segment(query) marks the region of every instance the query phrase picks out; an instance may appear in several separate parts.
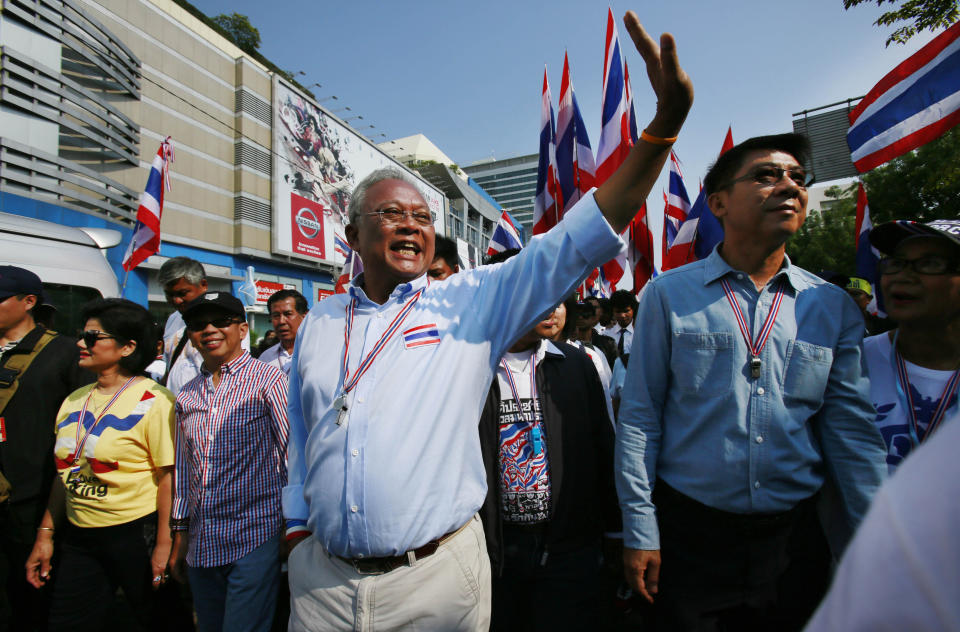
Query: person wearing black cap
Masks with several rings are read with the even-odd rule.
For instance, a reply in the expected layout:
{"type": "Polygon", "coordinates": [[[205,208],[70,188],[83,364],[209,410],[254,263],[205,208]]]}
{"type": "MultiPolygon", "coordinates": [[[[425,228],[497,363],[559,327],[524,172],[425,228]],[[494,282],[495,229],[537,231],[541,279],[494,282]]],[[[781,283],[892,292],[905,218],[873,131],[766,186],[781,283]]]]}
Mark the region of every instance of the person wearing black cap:
{"type": "Polygon", "coordinates": [[[36,324],[31,311],[43,300],[42,282],[37,275],[25,269],[12,266],[0,266],[0,466],[6,491],[0,491],[0,630],[31,630],[46,618],[45,595],[29,586],[25,579],[24,566],[32,548],[56,470],[53,464],[54,427],[58,408],[65,398],[78,387],[93,381],[93,376],[78,367],[78,350],[74,341],[36,324]]]}
{"type": "Polygon", "coordinates": [[[879,262],[880,282],[887,313],[898,325],[897,329],[865,339],[864,348],[871,379],[871,398],[877,410],[876,423],[887,446],[887,464],[891,474],[909,454],[943,425],[960,420],[958,401],[958,383],[960,379],[960,220],[938,220],[925,224],[901,220],[878,225],[870,232],[870,241],[885,257],[879,262]]]}
{"type": "Polygon", "coordinates": [[[240,344],[248,331],[243,303],[226,292],[207,292],[184,307],[182,313],[190,341],[203,357],[201,373],[183,386],[177,397],[176,466],[171,528],[175,535],[169,565],[172,575],[181,582],[188,574],[200,629],[207,631],[232,630],[267,631],[273,620],[279,584],[280,535],[282,531],[281,490],[287,480],[286,450],[288,433],[286,376],[278,367],[255,360],[240,344]]]}

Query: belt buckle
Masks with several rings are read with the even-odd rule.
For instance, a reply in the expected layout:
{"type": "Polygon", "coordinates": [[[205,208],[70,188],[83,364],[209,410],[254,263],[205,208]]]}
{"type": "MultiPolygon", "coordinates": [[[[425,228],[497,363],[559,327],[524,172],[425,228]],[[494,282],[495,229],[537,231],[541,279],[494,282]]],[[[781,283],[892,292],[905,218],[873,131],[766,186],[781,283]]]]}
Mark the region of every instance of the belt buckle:
{"type": "Polygon", "coordinates": [[[359,575],[380,575],[385,574],[386,571],[379,567],[375,561],[354,558],[349,561],[359,575]]]}

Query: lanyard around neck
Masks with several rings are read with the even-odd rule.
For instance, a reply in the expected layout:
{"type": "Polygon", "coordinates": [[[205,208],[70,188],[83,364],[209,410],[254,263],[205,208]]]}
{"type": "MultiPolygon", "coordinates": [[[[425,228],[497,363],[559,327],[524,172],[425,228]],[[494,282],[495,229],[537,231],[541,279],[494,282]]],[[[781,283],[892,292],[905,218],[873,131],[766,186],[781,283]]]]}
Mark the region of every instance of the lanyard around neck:
{"type": "Polygon", "coordinates": [[[726,279],[721,279],[721,284],[733,311],[743,338],[750,353],[751,377],[760,378],[760,354],[772,331],[784,294],[783,282],[778,282],[773,301],[766,318],[756,340],[752,340],[747,321],[726,279]]]}
{"type": "Polygon", "coordinates": [[[89,403],[96,388],[95,384],[84,401],[80,414],[77,425],[75,441],[76,441],[76,447],[72,464],[76,465],[83,454],[83,450],[87,440],[97,425],[132,382],[137,379],[137,376],[133,376],[126,381],[121,387],[112,397],[101,411],[95,418],[89,428],[84,428],[84,422],[89,403]]]}
{"type": "Polygon", "coordinates": [[[531,441],[534,454],[540,454],[542,450],[542,433],[537,424],[537,412],[539,407],[536,383],[536,349],[530,357],[530,399],[531,403],[529,415],[524,415],[518,389],[512,372],[505,359],[501,358],[501,365],[505,372],[505,377],[516,405],[518,416],[525,419],[530,423],[531,441]]]}
{"type": "Polygon", "coordinates": [[[352,298],[346,308],[346,321],[344,333],[345,340],[342,363],[343,384],[341,388],[341,396],[351,392],[361,378],[374,362],[390,340],[398,330],[424,292],[425,288],[421,288],[412,297],[408,299],[366,356],[361,361],[351,378],[349,367],[349,349],[355,311],[357,302],[357,298],[352,298]]]}
{"type": "Polygon", "coordinates": [[[947,381],[937,406],[921,439],[919,427],[915,409],[905,360],[898,352],[897,345],[899,330],[895,330],[890,356],[894,371],[897,376],[897,385],[898,397],[908,419],[911,438],[914,446],[930,437],[942,421],[950,407],[950,401],[956,392],[960,381],[960,369],[956,370],[947,381]]]}

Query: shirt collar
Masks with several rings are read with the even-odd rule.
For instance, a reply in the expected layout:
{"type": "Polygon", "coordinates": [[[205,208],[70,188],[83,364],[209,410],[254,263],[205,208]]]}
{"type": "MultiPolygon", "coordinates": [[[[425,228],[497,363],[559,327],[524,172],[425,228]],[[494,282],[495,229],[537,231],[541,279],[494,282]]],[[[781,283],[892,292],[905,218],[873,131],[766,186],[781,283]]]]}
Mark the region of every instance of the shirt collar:
{"type": "MultiPolygon", "coordinates": [[[[398,284],[391,293],[388,299],[387,303],[394,299],[403,300],[410,294],[429,284],[429,279],[425,272],[419,277],[409,282],[398,284]]],[[[349,286],[348,292],[352,298],[356,298],[361,302],[365,301],[371,302],[362,287],[364,280],[364,273],[360,272],[351,282],[349,286]]]]}
{"type": "MultiPolygon", "coordinates": [[[[221,366],[221,375],[230,374],[239,370],[244,366],[253,358],[246,350],[242,350],[242,353],[237,357],[221,366]]],[[[208,377],[213,374],[205,367],[205,364],[201,364],[201,371],[203,375],[208,377]]]]}
{"type": "MultiPolygon", "coordinates": [[[[729,274],[737,273],[738,271],[731,267],[719,254],[719,249],[722,244],[718,244],[706,259],[704,267],[704,286],[708,285],[729,274]]],[[[789,256],[785,253],[783,263],[780,269],[773,278],[782,278],[795,290],[801,289],[808,284],[802,275],[800,269],[790,262],[789,256]]]]}

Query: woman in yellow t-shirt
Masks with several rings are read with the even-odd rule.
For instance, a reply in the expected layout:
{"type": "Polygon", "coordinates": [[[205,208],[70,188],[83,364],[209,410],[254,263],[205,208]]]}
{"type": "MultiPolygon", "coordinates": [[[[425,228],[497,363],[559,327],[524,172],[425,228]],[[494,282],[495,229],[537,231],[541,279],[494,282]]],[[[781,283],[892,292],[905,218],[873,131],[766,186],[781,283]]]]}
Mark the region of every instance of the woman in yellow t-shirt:
{"type": "Polygon", "coordinates": [[[96,374],[97,381],[72,393],[62,404],[56,420],[55,460],[61,484],[55,484],[27,566],[27,580],[38,588],[48,581],[56,528],[56,544],[62,553],[52,591],[49,629],[99,629],[117,587],[121,587],[136,616],[148,630],[165,618],[157,611],[154,591],[167,581],[165,569],[171,546],[169,523],[174,452],[174,399],[170,392],[142,374],[155,356],[158,328],[145,308],[124,299],[103,299],[89,304],[83,309],[84,331],[79,338],[80,366],[96,374]]]}

